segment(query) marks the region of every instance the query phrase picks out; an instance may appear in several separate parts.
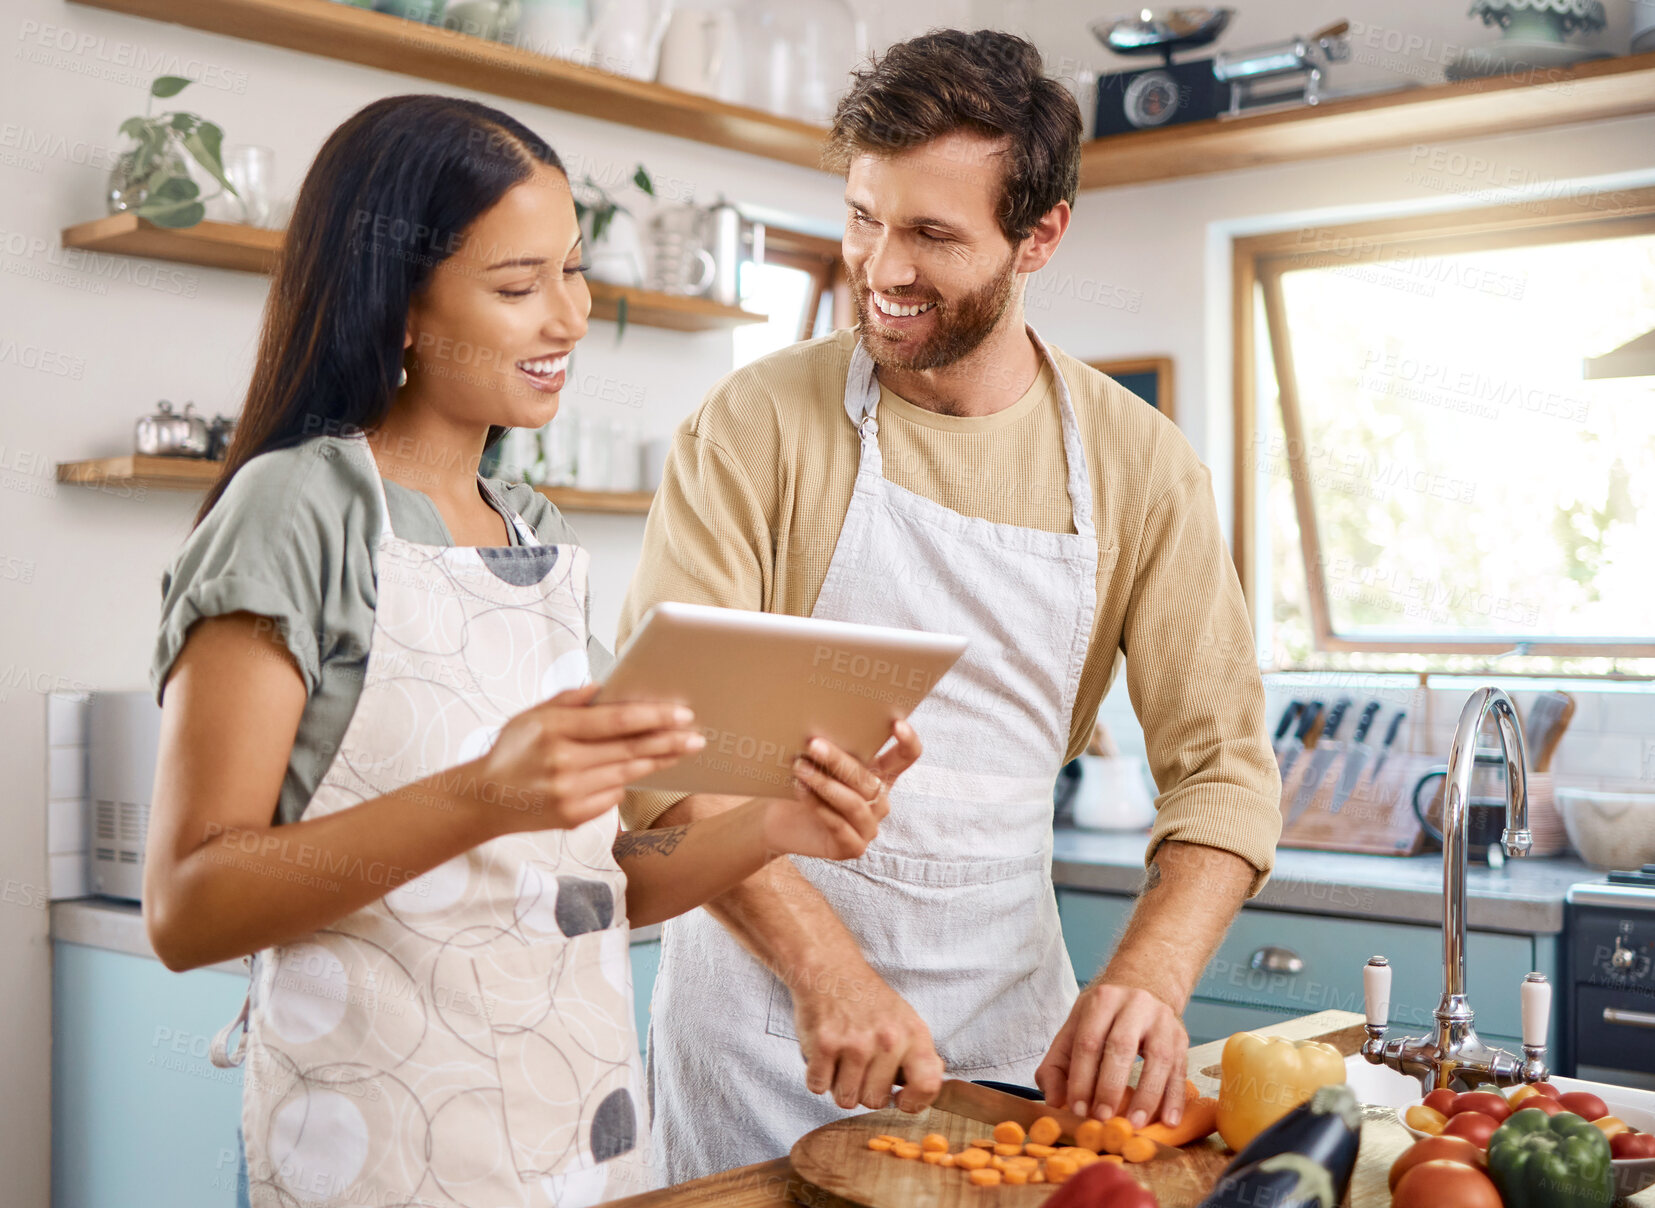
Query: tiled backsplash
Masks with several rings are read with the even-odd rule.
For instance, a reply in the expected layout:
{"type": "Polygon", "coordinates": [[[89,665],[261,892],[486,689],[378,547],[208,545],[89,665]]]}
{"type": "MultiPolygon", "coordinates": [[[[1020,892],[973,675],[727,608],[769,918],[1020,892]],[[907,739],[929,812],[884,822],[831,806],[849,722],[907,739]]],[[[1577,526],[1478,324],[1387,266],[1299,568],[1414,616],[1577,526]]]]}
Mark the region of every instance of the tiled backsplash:
{"type": "MultiPolygon", "coordinates": [[[[1655,792],[1655,689],[1643,684],[1586,689],[1577,682],[1558,681],[1555,686],[1574,697],[1577,709],[1556,753],[1552,770],[1559,785],[1616,790],[1634,789],[1655,792]]],[[[1443,679],[1442,685],[1420,690],[1414,677],[1294,674],[1266,676],[1267,715],[1272,729],[1289,700],[1314,698],[1329,702],[1346,695],[1358,704],[1377,697],[1384,707],[1377,724],[1383,726],[1393,709],[1406,708],[1409,717],[1397,741],[1400,750],[1446,756],[1460,711],[1473,690],[1489,682],[1508,690],[1523,715],[1537,695],[1554,687],[1550,681],[1443,679]]],[[[1123,753],[1143,754],[1143,735],[1128,699],[1123,671],[1100,710],[1099,719],[1107,725],[1123,753]]]]}
{"type": "Polygon", "coordinates": [[[47,724],[47,832],[49,897],[54,900],[87,895],[87,738],[90,697],[87,693],[62,692],[46,694],[47,724]]]}
{"type": "MultiPolygon", "coordinates": [[[[1576,700],[1576,712],[1558,750],[1553,770],[1559,784],[1602,789],[1640,789],[1655,792],[1655,691],[1645,687],[1587,691],[1572,683],[1559,683],[1576,700]]],[[[87,895],[87,735],[90,698],[86,693],[47,694],[47,783],[49,888],[53,900],[87,895]]],[[[1380,725],[1394,708],[1405,708],[1410,716],[1398,745],[1409,752],[1446,754],[1460,709],[1477,684],[1462,681],[1422,690],[1410,681],[1392,677],[1283,675],[1266,677],[1267,715],[1273,724],[1289,699],[1315,697],[1330,702],[1341,694],[1359,702],[1378,697],[1384,704],[1380,725]]],[[[1143,733],[1133,712],[1122,673],[1098,713],[1124,754],[1143,754],[1143,733]]],[[[1542,688],[1520,681],[1502,682],[1523,712],[1542,688]]]]}

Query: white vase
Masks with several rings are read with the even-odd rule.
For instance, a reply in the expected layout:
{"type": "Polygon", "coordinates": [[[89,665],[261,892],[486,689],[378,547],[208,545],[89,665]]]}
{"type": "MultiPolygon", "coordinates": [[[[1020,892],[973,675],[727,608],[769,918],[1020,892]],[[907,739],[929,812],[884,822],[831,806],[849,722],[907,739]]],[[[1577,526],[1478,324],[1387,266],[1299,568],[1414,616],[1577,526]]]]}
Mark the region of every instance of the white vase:
{"type": "Polygon", "coordinates": [[[608,223],[601,241],[594,239],[592,233],[592,212],[588,211],[581,222],[586,262],[590,265],[588,276],[594,280],[627,287],[642,287],[645,277],[645,254],[638,221],[630,212],[617,211],[608,223]]]}
{"type": "Polygon", "coordinates": [[[589,26],[588,0],[523,0],[517,27],[517,43],[524,49],[547,56],[584,62],[589,26]]]}

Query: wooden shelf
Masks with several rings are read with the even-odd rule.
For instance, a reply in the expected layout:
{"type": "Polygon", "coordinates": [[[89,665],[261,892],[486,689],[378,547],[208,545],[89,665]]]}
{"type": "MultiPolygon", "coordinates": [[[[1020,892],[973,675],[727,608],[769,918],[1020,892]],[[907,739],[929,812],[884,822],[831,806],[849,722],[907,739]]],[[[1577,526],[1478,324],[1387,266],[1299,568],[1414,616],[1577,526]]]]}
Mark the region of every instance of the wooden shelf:
{"type": "MultiPolygon", "coordinates": [[[[1432,144],[1655,112],[1655,52],[1596,61],[1535,76],[1519,74],[1415,88],[1230,119],[1221,118],[1095,139],[1084,147],[1079,185],[1084,189],[1134,184],[1422,144],[1432,144]]],[[[1467,189],[1490,182],[1466,180],[1467,189]]]]}
{"type": "MultiPolygon", "coordinates": [[[[162,229],[128,212],[64,228],[61,238],[63,247],[144,257],[214,268],[268,274],[273,268],[283,240],[283,231],[207,221],[183,230],[162,229]]],[[[622,287],[598,281],[589,281],[593,319],[612,320],[618,318],[621,298],[628,299],[628,323],[686,332],[703,332],[768,321],[764,315],[705,299],[622,287]]]]}
{"type": "Polygon", "coordinates": [[[636,80],[523,49],[328,0],[78,0],[87,5],[413,76],[762,156],[810,168],[818,168],[825,128],[645,81],[636,80]]]}
{"type": "MultiPolygon", "coordinates": [[[[223,463],[198,459],[132,455],[58,463],[56,481],[67,484],[94,486],[117,486],[175,491],[204,491],[217,479],[223,463]]],[[[615,492],[539,486],[536,490],[563,511],[638,515],[647,514],[653,498],[653,491],[615,492]]]]}

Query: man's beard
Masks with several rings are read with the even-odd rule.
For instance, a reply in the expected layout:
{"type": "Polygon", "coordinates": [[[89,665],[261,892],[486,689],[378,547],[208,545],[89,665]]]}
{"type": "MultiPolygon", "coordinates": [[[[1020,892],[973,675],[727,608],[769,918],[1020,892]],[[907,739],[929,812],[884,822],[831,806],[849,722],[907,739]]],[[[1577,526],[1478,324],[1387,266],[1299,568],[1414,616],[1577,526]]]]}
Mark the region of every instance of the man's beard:
{"type": "MultiPolygon", "coordinates": [[[[986,284],[953,302],[937,301],[934,329],[919,341],[892,337],[878,329],[866,279],[859,272],[851,277],[858,333],[876,366],[897,370],[932,370],[953,364],[978,348],[998,324],[1014,298],[1017,275],[1014,266],[1017,254],[1015,247],[1002,266],[986,284]]],[[[904,297],[910,306],[928,299],[886,293],[886,297],[904,297]]]]}

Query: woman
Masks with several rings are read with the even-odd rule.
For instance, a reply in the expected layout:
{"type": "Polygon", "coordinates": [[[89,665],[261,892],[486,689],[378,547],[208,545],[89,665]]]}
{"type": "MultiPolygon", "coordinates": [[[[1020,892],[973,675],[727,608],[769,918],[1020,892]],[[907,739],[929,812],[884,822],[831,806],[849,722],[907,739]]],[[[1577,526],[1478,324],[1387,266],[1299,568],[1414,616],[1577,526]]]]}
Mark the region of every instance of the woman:
{"type": "Polygon", "coordinates": [[[225,470],[168,575],[152,679],[164,708],[163,735],[146,851],[145,914],[154,950],[175,971],[257,952],[239,1055],[247,1058],[242,1119],[252,1204],[572,1206],[648,1189],[646,1133],[627,956],[628,930],[700,905],[786,852],[846,859],[861,853],[888,809],[886,789],[920,754],[912,729],[899,723],[891,751],[868,767],[818,739],[795,767],[794,799],[757,801],[689,828],[616,836],[621,787],[701,747],[689,710],[662,704],[594,705],[592,681],[612,660],[588,632],[587,555],[543,496],[476,475],[486,442],[508,426],[540,427],[554,416],[570,350],[585,333],[590,306],[569,183],[552,149],[512,118],[474,102],[415,95],[376,102],[346,122],[323,146],[300,193],[268,305],[256,369],[225,470]]]}

